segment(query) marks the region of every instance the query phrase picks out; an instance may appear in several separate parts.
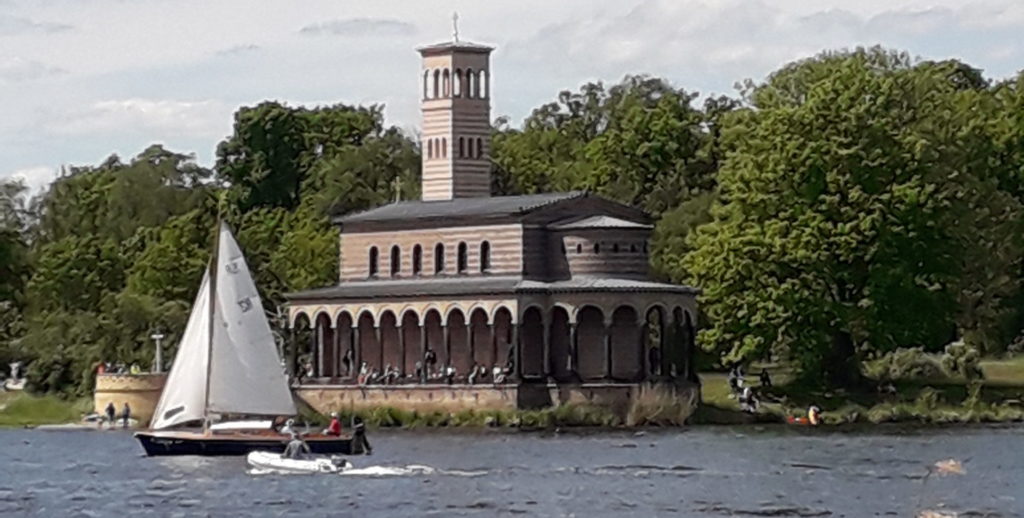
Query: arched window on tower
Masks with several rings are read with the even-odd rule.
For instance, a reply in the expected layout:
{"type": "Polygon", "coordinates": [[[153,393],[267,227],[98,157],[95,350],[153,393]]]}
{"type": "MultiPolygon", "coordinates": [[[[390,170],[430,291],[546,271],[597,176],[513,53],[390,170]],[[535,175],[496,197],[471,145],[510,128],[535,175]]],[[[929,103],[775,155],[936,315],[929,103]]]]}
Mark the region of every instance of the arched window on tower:
{"type": "Polygon", "coordinates": [[[463,78],[463,73],[461,69],[456,69],[454,74],[453,97],[462,97],[464,89],[463,78]]]}
{"type": "Polygon", "coordinates": [[[446,137],[442,137],[441,141],[440,142],[440,147],[441,145],[440,152],[441,158],[447,158],[447,142],[446,137]]]}
{"type": "Polygon", "coordinates": [[[468,265],[468,255],[467,246],[465,242],[460,242],[457,249],[457,272],[461,274],[466,272],[468,265]]]}
{"type": "Polygon", "coordinates": [[[418,244],[413,247],[412,262],[412,274],[416,276],[420,275],[422,270],[422,247],[418,244]]]}
{"type": "Polygon", "coordinates": [[[458,157],[462,159],[465,155],[464,151],[465,139],[464,137],[459,137],[458,144],[458,157]]]}
{"type": "Polygon", "coordinates": [[[440,93],[440,74],[441,74],[440,70],[434,70],[433,75],[433,87],[432,89],[431,98],[438,98],[440,93]]]}
{"type": "Polygon", "coordinates": [[[451,75],[449,69],[444,69],[442,76],[442,97],[446,98],[450,97],[451,93],[451,75]]]}
{"type": "Polygon", "coordinates": [[[423,77],[423,99],[430,99],[429,85],[430,81],[429,77],[430,75],[430,70],[425,70],[423,77]]]}
{"type": "Polygon", "coordinates": [[[426,155],[428,160],[433,158],[433,152],[432,139],[426,139],[424,143],[425,148],[424,152],[426,155]]]}
{"type": "Polygon", "coordinates": [[[442,242],[435,245],[434,254],[434,273],[439,274],[443,273],[445,269],[445,248],[442,242]]]}
{"type": "Polygon", "coordinates": [[[476,158],[480,158],[483,156],[482,149],[482,138],[477,137],[476,142],[476,158]]]}
{"type": "Polygon", "coordinates": [[[490,259],[490,243],[487,241],[483,241],[480,245],[480,270],[483,274],[489,271],[491,262],[490,259]]]}
{"type": "Polygon", "coordinates": [[[474,86],[477,82],[475,79],[475,75],[472,69],[468,68],[466,71],[466,83],[465,94],[467,98],[475,98],[474,91],[474,86]]]}
{"type": "Polygon", "coordinates": [[[467,156],[471,158],[472,158],[474,153],[473,146],[473,139],[469,137],[467,144],[468,147],[467,152],[467,156]]]}
{"type": "Polygon", "coordinates": [[[401,268],[401,253],[400,248],[397,244],[391,247],[390,256],[390,275],[393,277],[397,276],[400,272],[401,268]]]}
{"type": "Polygon", "coordinates": [[[481,72],[480,83],[480,90],[482,93],[482,98],[489,99],[489,89],[490,83],[489,78],[489,74],[486,70],[481,72]]]}
{"type": "Polygon", "coordinates": [[[474,96],[477,98],[481,98],[481,81],[484,72],[481,70],[475,75],[473,83],[474,91],[474,96]]]}
{"type": "Polygon", "coordinates": [[[379,253],[378,248],[374,246],[369,249],[368,264],[368,272],[370,277],[374,277],[378,275],[379,269],[379,253]]]}

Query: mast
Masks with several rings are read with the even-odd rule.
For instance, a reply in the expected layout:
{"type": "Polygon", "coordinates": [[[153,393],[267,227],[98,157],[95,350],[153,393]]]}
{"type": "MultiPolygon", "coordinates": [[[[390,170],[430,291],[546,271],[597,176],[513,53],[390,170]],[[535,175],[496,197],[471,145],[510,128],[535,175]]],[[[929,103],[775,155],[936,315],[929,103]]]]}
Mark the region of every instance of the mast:
{"type": "Polygon", "coordinates": [[[207,354],[203,416],[203,432],[208,435],[210,427],[209,409],[211,376],[212,370],[214,332],[215,328],[215,310],[217,298],[216,291],[218,272],[218,260],[221,230],[222,226],[218,202],[218,212],[213,250],[210,261],[210,279],[209,314],[207,354]]]}

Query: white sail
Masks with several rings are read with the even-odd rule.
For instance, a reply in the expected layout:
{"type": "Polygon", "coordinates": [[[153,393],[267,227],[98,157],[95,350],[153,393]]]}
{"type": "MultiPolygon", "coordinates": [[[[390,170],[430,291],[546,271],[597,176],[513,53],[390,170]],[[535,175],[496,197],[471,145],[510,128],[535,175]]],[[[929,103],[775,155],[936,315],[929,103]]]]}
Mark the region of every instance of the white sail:
{"type": "Polygon", "coordinates": [[[222,225],[220,230],[215,292],[216,302],[214,311],[215,319],[209,385],[208,412],[257,415],[295,415],[296,410],[260,298],[241,250],[226,226],[222,225]]]}
{"type": "Polygon", "coordinates": [[[179,344],[176,356],[152,419],[151,429],[163,429],[187,422],[201,420],[204,416],[207,364],[209,341],[209,310],[210,306],[209,269],[205,273],[182,338],[179,344]]]}

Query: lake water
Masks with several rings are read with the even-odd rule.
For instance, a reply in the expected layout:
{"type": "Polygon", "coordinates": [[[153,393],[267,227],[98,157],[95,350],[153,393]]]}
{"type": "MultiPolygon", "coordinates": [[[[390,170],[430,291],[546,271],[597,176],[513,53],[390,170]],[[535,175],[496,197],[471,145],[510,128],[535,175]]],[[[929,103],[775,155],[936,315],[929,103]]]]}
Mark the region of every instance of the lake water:
{"type": "Polygon", "coordinates": [[[243,458],[146,458],[129,433],[0,430],[0,516],[225,516],[373,516],[396,517],[441,516],[831,516],[835,517],[914,516],[920,509],[942,509],[976,517],[1024,517],[1024,428],[974,428],[915,430],[884,428],[873,431],[830,431],[774,426],[762,428],[699,427],[681,431],[567,433],[374,432],[370,437],[376,454],[352,459],[359,468],[427,466],[401,476],[249,475],[243,458]],[[965,475],[926,476],[932,463],[951,458],[962,460],[965,475]]]}

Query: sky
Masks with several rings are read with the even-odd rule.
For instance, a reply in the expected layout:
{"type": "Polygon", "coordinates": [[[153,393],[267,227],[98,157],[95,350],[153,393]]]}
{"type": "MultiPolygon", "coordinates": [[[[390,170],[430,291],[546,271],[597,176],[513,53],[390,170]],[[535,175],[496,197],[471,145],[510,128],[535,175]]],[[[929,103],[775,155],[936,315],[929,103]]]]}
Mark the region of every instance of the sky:
{"type": "Polygon", "coordinates": [[[588,81],[618,82],[626,74],[644,73],[667,78],[677,86],[706,95],[735,94],[735,83],[748,78],[759,80],[786,63],[832,49],[881,44],[926,59],[961,58],[996,80],[1013,76],[1024,67],[1024,0],[571,0],[463,1],[445,0],[367,1],[321,0],[0,0],[0,180],[15,176],[36,191],[51,182],[63,165],[95,165],[114,152],[127,160],[155,142],[177,152],[194,153],[201,164],[210,165],[217,143],[231,133],[232,115],[237,108],[273,99],[291,105],[384,104],[386,120],[413,133],[419,125],[417,46],[451,40],[453,11],[459,13],[460,40],[492,44],[492,117],[509,116],[516,125],[536,107],[588,81]]]}

